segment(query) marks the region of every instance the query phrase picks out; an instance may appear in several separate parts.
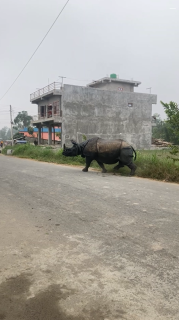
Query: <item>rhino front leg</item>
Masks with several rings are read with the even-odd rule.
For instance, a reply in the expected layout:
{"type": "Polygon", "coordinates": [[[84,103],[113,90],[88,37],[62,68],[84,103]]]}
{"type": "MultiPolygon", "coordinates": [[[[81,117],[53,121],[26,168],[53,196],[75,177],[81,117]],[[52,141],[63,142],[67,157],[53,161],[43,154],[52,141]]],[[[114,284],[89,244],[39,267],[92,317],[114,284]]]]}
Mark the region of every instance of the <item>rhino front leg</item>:
{"type": "Polygon", "coordinates": [[[89,168],[91,163],[93,159],[89,158],[91,157],[86,157],[86,165],[84,169],[81,170],[84,172],[88,172],[88,168],[89,168]]]}
{"type": "Polygon", "coordinates": [[[102,168],[102,173],[106,173],[107,172],[106,168],[105,168],[103,163],[99,161],[97,161],[98,165],[102,168]]]}

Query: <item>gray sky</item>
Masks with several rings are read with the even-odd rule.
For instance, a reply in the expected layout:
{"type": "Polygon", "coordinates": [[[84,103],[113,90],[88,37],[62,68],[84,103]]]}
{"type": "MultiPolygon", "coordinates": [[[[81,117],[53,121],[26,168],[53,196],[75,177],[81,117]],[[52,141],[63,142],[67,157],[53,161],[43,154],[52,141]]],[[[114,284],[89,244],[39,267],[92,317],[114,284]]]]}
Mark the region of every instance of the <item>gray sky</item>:
{"type": "MultiPolygon", "coordinates": [[[[20,77],[8,93],[0,102],[0,128],[6,125],[9,126],[9,105],[11,104],[14,111],[14,118],[18,111],[27,110],[30,115],[37,115],[37,106],[30,103],[30,94],[49,83],[60,80],[58,76],[67,76],[63,83],[85,85],[93,80],[96,80],[112,73],[116,73],[122,79],[142,81],[142,83],[136,91],[146,93],[150,91],[145,89],[152,86],[152,93],[158,94],[158,103],[154,106],[153,111],[161,114],[162,118],[166,117],[159,100],[166,102],[172,101],[179,102],[178,78],[179,70],[179,5],[178,0],[74,0],[70,0],[64,11],[33,58],[20,77]]],[[[0,56],[0,98],[4,94],[15,79],[30,57],[59,13],[66,0],[0,0],[0,41],[1,45],[0,56]]]]}

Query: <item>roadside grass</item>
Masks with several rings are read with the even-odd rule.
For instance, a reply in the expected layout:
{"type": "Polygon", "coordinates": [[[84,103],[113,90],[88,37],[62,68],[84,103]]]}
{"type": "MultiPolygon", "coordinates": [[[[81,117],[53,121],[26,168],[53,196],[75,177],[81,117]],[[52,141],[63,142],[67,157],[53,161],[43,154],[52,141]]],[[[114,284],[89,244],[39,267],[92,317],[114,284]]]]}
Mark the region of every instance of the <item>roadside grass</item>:
{"type": "Polygon", "coordinates": [[[60,164],[79,165],[83,165],[85,164],[85,160],[80,156],[76,157],[66,157],[62,155],[62,149],[53,149],[52,147],[48,146],[47,147],[35,146],[29,144],[25,144],[23,145],[9,146],[5,148],[4,148],[2,153],[5,154],[7,153],[7,149],[13,149],[13,154],[11,155],[16,156],[22,158],[34,159],[40,161],[56,163],[60,164]]]}
{"type": "MultiPolygon", "coordinates": [[[[135,164],[137,165],[136,176],[141,177],[154,179],[173,182],[179,183],[179,161],[174,162],[171,158],[170,150],[152,150],[146,151],[141,150],[137,152],[137,158],[135,164]]],[[[7,147],[3,149],[2,153],[5,154],[7,153],[7,149],[13,149],[13,155],[21,158],[25,158],[34,159],[40,161],[55,163],[60,164],[74,165],[85,166],[85,159],[80,156],[74,157],[66,157],[62,155],[62,149],[54,149],[51,147],[43,147],[27,144],[25,145],[19,145],[11,147],[7,147]]],[[[118,170],[115,174],[125,175],[129,175],[130,171],[129,167],[125,167],[118,170]]],[[[91,167],[101,170],[96,162],[97,161],[92,161],[91,167]]],[[[114,173],[113,169],[114,165],[105,165],[108,171],[114,173]]]]}

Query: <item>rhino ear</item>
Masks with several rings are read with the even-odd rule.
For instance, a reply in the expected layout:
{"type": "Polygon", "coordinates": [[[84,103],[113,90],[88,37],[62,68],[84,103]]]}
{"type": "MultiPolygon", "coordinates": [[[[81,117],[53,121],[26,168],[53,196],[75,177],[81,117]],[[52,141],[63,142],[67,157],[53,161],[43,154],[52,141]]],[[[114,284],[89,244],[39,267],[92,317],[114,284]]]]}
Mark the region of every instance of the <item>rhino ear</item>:
{"type": "Polygon", "coordinates": [[[71,141],[73,145],[77,145],[77,142],[76,141],[72,139],[71,141]]]}

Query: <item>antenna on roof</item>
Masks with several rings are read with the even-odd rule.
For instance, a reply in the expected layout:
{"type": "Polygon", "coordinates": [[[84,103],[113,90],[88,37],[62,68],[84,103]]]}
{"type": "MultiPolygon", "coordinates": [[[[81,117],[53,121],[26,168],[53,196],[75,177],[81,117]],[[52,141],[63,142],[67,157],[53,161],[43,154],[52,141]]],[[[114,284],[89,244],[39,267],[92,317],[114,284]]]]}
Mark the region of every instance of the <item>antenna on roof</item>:
{"type": "Polygon", "coordinates": [[[152,87],[150,87],[145,89],[150,90],[150,95],[151,93],[151,91],[152,87]]]}

